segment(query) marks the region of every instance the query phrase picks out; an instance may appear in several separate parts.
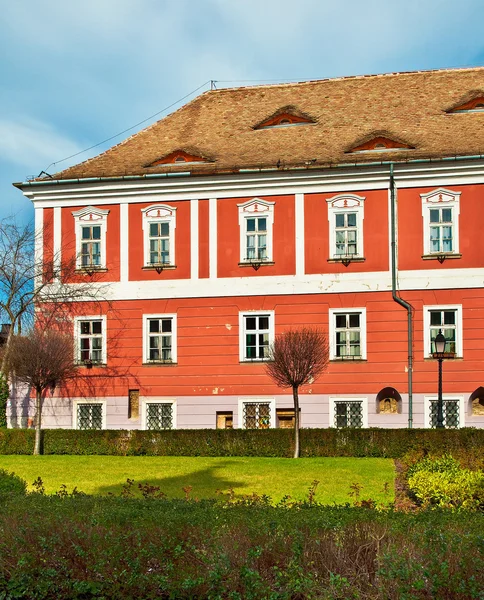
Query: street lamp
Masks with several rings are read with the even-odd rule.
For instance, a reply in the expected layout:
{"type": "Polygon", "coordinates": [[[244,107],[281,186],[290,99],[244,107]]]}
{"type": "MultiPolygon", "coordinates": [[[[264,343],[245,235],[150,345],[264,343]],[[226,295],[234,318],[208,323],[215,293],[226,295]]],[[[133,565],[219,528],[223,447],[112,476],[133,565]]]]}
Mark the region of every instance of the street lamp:
{"type": "Polygon", "coordinates": [[[432,356],[437,359],[439,364],[439,377],[437,409],[437,419],[436,428],[444,428],[443,402],[442,393],[442,365],[444,357],[446,341],[441,329],[434,340],[434,344],[435,350],[432,356]]]}

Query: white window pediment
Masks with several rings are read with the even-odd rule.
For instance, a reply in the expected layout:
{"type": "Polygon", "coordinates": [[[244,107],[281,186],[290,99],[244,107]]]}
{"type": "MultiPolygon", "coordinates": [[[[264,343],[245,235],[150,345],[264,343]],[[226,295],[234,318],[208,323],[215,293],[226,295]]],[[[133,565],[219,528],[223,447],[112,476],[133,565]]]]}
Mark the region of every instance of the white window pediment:
{"type": "Polygon", "coordinates": [[[75,222],[76,250],[76,268],[89,270],[92,269],[106,269],[106,246],[107,218],[110,210],[89,206],[72,212],[75,222]]]}
{"type": "Polygon", "coordinates": [[[273,262],[273,236],[274,210],[275,202],[271,202],[257,198],[254,198],[244,203],[238,204],[240,233],[240,263],[253,261],[268,262],[273,262]]]}
{"type": "Polygon", "coordinates": [[[364,258],[363,234],[364,204],[365,198],[354,194],[341,194],[327,199],[329,227],[329,242],[330,246],[329,253],[330,259],[336,260],[343,259],[349,256],[353,258],[364,258]]]}
{"type": "Polygon", "coordinates": [[[456,192],[443,188],[439,188],[430,192],[421,195],[422,205],[422,212],[424,229],[423,252],[425,256],[459,254],[459,226],[460,200],[461,192],[456,192]]]}
{"type": "Polygon", "coordinates": [[[144,266],[148,267],[153,266],[175,266],[175,242],[176,220],[176,207],[163,204],[158,204],[142,209],[142,222],[144,242],[144,266]]]}

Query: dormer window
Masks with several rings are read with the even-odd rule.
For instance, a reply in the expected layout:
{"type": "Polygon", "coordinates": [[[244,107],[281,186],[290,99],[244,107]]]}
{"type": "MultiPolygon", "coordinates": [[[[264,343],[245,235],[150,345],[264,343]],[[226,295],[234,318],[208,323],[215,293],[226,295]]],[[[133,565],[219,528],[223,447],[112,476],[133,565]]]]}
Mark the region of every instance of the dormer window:
{"type": "Polygon", "coordinates": [[[145,166],[146,168],[164,165],[195,163],[205,163],[210,161],[206,158],[197,154],[187,152],[183,150],[177,150],[145,166]]]}
{"type": "Polygon", "coordinates": [[[376,136],[351,148],[347,153],[368,152],[380,152],[406,150],[413,149],[414,147],[404,142],[384,136],[376,136]]]}
{"type": "Polygon", "coordinates": [[[280,109],[275,113],[258,124],[253,127],[257,130],[261,129],[281,127],[286,127],[296,125],[312,124],[316,121],[309,116],[303,113],[294,107],[285,107],[280,109]]]}
{"type": "Polygon", "coordinates": [[[457,113],[480,112],[484,112],[484,95],[479,95],[470,100],[455,107],[447,111],[448,114],[457,113]]]}

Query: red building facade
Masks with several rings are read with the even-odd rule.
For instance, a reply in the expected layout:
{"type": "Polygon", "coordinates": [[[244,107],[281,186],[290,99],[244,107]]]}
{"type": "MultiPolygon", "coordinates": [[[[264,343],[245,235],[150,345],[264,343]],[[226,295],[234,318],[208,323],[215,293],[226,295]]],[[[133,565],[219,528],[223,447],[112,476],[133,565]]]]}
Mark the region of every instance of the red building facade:
{"type": "Polygon", "coordinates": [[[302,325],[319,326],[328,336],[330,356],[326,373],[300,393],[302,427],[429,427],[435,425],[437,374],[432,341],[441,330],[447,342],[444,370],[444,416],[447,427],[484,426],[483,351],[484,295],[484,253],[478,245],[484,188],[484,108],[484,68],[354,78],[208,92],[166,118],[96,158],[46,179],[16,184],[34,203],[39,242],[36,254],[46,262],[76,260],[76,272],[69,282],[91,282],[103,292],[99,302],[75,302],[72,325],[81,380],[45,400],[44,423],[50,427],[152,428],[281,427],[291,424],[291,391],[278,389],[264,372],[267,347],[278,333],[302,325]]]}

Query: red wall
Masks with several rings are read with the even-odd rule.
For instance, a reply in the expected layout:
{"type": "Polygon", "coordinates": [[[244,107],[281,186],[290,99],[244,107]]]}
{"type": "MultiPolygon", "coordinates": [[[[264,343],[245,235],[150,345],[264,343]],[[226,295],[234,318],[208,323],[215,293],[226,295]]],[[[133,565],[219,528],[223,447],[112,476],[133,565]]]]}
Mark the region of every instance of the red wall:
{"type": "MultiPolygon", "coordinates": [[[[332,361],[319,380],[302,392],[322,394],[375,394],[386,386],[394,387],[402,394],[407,393],[407,312],[392,300],[390,291],[368,293],[316,295],[154,300],[148,301],[119,301],[102,308],[108,315],[108,367],[94,367],[88,374],[101,395],[126,395],[128,389],[140,389],[141,395],[190,396],[219,394],[232,395],[278,394],[282,392],[266,376],[263,363],[239,362],[239,311],[256,310],[275,310],[275,334],[300,325],[315,325],[328,332],[328,308],[367,307],[367,361],[332,361]],[[178,363],[173,365],[142,365],[142,314],[177,313],[178,363]]],[[[482,384],[484,324],[484,318],[476,319],[473,312],[483,313],[484,289],[466,290],[464,298],[460,290],[416,291],[403,295],[414,307],[415,330],[413,344],[415,356],[414,375],[414,393],[436,393],[437,365],[435,360],[423,358],[423,305],[462,303],[464,326],[464,359],[446,360],[444,376],[446,393],[471,392],[482,384]]],[[[99,308],[85,307],[84,314],[98,314],[99,308]]]]}
{"type": "Polygon", "coordinates": [[[275,203],[274,210],[273,241],[273,257],[274,265],[263,266],[257,271],[246,265],[239,267],[240,258],[240,233],[238,205],[254,198],[252,197],[233,199],[229,198],[217,200],[218,258],[218,277],[251,277],[275,275],[291,275],[295,273],[295,199],[293,194],[287,196],[269,196],[260,198],[275,203]]]}
{"type": "Polygon", "coordinates": [[[168,205],[176,208],[175,259],[177,269],[171,270],[164,270],[159,274],[153,269],[143,269],[144,263],[142,216],[142,210],[155,203],[129,204],[129,279],[137,281],[150,280],[185,279],[190,277],[190,201],[181,202],[170,202],[168,205]]]}
{"type": "Polygon", "coordinates": [[[459,259],[447,259],[441,264],[436,260],[423,260],[422,256],[424,252],[423,241],[423,230],[422,201],[420,195],[433,191],[437,186],[398,190],[398,219],[399,269],[406,270],[428,269],[432,270],[445,269],[475,268],[484,266],[484,247],[479,242],[482,231],[480,218],[475,217],[482,215],[482,207],[483,185],[465,185],[463,186],[451,186],[447,189],[461,193],[460,200],[459,231],[460,235],[459,250],[463,257],[459,259]]]}

